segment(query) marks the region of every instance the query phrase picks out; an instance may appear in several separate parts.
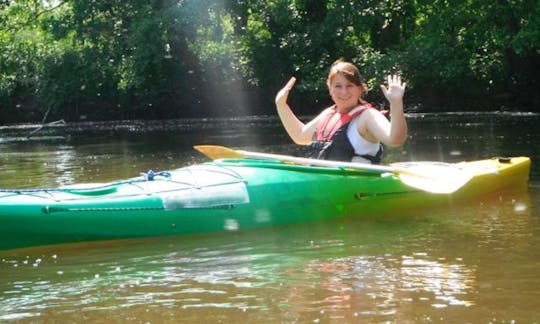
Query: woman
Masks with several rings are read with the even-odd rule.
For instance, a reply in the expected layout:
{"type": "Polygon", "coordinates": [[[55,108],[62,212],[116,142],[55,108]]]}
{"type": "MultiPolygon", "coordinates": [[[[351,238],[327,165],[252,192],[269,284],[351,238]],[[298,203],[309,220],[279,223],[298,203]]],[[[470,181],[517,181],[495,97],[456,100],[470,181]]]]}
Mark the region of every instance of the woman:
{"type": "Polygon", "coordinates": [[[362,99],[363,94],[367,91],[366,85],[356,66],[349,62],[338,60],[331,66],[327,81],[328,90],[334,105],[326,109],[306,125],[297,118],[287,103],[288,95],[297,80],[293,76],[283,88],[277,93],[275,100],[278,114],[287,132],[294,142],[301,145],[310,145],[310,156],[323,159],[372,163],[379,163],[382,151],[382,144],[392,147],[400,146],[405,142],[407,135],[407,126],[403,109],[403,98],[406,85],[398,75],[388,75],[388,86],[381,85],[382,91],[390,105],[390,121],[378,110],[362,99]]]}

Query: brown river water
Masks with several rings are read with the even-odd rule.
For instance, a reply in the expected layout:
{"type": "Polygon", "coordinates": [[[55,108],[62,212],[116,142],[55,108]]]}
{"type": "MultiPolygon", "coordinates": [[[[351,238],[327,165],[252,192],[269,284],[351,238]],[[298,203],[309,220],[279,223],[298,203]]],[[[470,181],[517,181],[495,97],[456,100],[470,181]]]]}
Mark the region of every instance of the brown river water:
{"type": "MultiPolygon", "coordinates": [[[[404,148],[387,150],[384,162],[423,160],[452,162],[502,156],[526,155],[534,159],[528,186],[496,194],[463,204],[405,213],[215,234],[70,244],[0,251],[0,323],[387,323],[540,323],[540,118],[537,113],[475,113],[409,114],[410,138],[404,148]]],[[[137,176],[140,172],[168,170],[207,160],[190,147],[196,144],[217,144],[250,150],[299,155],[302,150],[291,144],[276,118],[266,117],[251,118],[107,123],[60,125],[33,132],[35,126],[0,127],[0,188],[31,188],[116,180],[137,176]]]]}

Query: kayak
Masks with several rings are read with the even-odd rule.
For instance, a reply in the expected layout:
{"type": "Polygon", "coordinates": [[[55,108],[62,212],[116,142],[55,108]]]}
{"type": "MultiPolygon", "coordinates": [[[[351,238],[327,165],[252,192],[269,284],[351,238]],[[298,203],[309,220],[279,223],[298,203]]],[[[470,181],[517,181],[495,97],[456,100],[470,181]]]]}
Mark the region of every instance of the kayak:
{"type": "Polygon", "coordinates": [[[531,162],[528,157],[497,158],[459,163],[417,162],[395,163],[388,166],[374,167],[336,162],[330,166],[294,162],[270,157],[260,158],[217,158],[212,161],[163,172],[150,171],[134,178],[98,184],[83,184],[54,188],[26,189],[0,189],[0,250],[73,242],[244,230],[252,228],[278,226],[282,225],[388,213],[401,213],[405,211],[475,198],[492,192],[526,184],[528,180],[531,162]],[[433,192],[414,183],[407,183],[401,175],[411,176],[424,184],[434,182],[429,173],[421,173],[431,168],[441,173],[452,170],[468,177],[449,193],[433,192]]]}

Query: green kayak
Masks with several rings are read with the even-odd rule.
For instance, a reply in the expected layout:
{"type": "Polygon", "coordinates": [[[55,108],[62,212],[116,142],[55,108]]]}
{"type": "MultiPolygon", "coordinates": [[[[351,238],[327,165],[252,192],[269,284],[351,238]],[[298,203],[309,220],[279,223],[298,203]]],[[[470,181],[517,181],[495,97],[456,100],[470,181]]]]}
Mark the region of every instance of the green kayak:
{"type": "Polygon", "coordinates": [[[0,189],[0,250],[32,246],[83,241],[174,235],[208,232],[231,231],[349,217],[406,211],[458,200],[471,198],[508,187],[527,184],[531,160],[527,156],[447,164],[428,162],[404,163],[385,168],[355,167],[346,163],[341,166],[316,166],[275,159],[235,158],[218,159],[212,162],[194,165],[166,172],[150,172],[134,178],[103,184],[89,184],[47,189],[0,189]],[[448,193],[429,192],[429,183],[433,180],[430,175],[418,174],[420,170],[426,170],[433,165],[443,169],[438,172],[451,169],[467,175],[466,181],[448,193]],[[420,182],[428,182],[428,189],[406,182],[402,174],[410,174],[420,182]]]}

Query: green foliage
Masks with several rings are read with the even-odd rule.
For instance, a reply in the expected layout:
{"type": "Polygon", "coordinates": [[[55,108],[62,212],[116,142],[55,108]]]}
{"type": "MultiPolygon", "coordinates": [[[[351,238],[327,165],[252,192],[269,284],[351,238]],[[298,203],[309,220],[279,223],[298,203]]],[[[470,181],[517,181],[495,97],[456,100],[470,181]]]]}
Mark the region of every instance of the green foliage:
{"type": "Polygon", "coordinates": [[[411,77],[420,93],[434,93],[440,96],[465,96],[469,98],[498,97],[506,97],[518,101],[520,89],[523,85],[519,79],[537,83],[536,77],[530,74],[530,68],[538,65],[538,37],[528,33],[533,24],[538,31],[540,23],[537,17],[540,6],[537,1],[485,1],[473,0],[466,1],[444,2],[440,1],[428,2],[419,6],[419,19],[415,35],[408,41],[406,49],[406,60],[410,65],[411,77]],[[528,44],[523,47],[522,34],[527,33],[528,44]]]}
{"type": "Polygon", "coordinates": [[[540,3],[533,0],[488,1],[484,0],[364,0],[160,0],[57,0],[0,1],[0,120],[4,122],[39,120],[51,108],[53,117],[72,119],[87,115],[91,118],[154,118],[232,114],[273,113],[273,96],[292,74],[299,79],[292,100],[299,112],[314,113],[313,106],[321,106],[327,101],[326,76],[331,63],[341,56],[357,64],[373,89],[368,99],[383,102],[378,86],[389,72],[404,73],[409,85],[408,96],[442,105],[475,101],[479,104],[538,105],[540,97],[537,93],[540,38],[540,3]]]}

